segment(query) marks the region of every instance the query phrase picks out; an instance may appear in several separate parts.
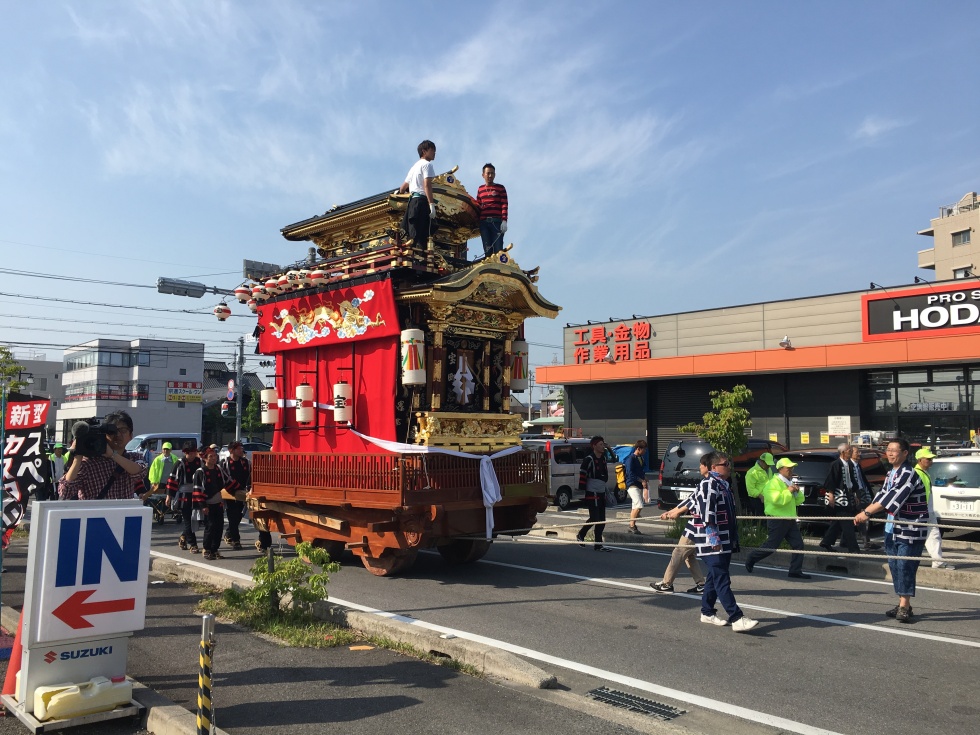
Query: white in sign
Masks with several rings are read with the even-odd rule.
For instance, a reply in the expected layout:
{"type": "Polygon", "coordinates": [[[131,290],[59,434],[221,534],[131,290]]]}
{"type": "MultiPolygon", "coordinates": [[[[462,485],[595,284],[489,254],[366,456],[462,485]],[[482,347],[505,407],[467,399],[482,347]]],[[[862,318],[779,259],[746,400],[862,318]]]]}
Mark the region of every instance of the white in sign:
{"type": "Polygon", "coordinates": [[[138,630],[144,628],[152,512],[137,501],[96,501],[62,503],[43,514],[43,534],[44,546],[34,563],[38,566],[32,585],[31,646],[49,642],[98,637],[138,630]]]}
{"type": "Polygon", "coordinates": [[[828,416],[828,433],[832,436],[850,436],[851,432],[851,418],[848,414],[843,416],[828,416]]]}

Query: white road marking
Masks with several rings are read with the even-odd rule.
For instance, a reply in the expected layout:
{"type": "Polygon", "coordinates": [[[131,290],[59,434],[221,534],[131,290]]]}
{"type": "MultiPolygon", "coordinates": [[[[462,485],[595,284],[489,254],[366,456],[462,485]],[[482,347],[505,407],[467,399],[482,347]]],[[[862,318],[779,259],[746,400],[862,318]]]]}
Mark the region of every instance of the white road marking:
{"type": "Polygon", "coordinates": [[[175,562],[181,565],[191,566],[222,574],[230,577],[249,582],[253,580],[252,576],[222,567],[219,567],[199,561],[185,557],[180,557],[151,549],[150,555],[175,562]]]}
{"type": "MultiPolygon", "coordinates": [[[[860,623],[834,618],[806,614],[755,605],[738,603],[740,608],[771,613],[787,617],[793,617],[845,627],[850,627],[877,632],[972,647],[980,649],[980,642],[971,641],[917,632],[904,629],[892,628],[860,623]]],[[[596,577],[589,577],[576,574],[483,559],[478,563],[555,576],[640,591],[652,595],[657,595],[647,586],[596,577]]],[[[701,599],[700,595],[693,595],[685,593],[673,593],[677,596],[697,600],[701,599]]]]}
{"type": "MultiPolygon", "coordinates": [[[[892,582],[883,580],[877,580],[806,570],[808,574],[825,578],[868,584],[892,587],[892,582]]],[[[611,548],[630,553],[636,553],[669,557],[672,552],[655,551],[655,550],[606,544],[611,548]]],[[[553,538],[536,536],[524,536],[511,539],[503,539],[523,543],[533,542],[544,543],[556,543],[568,545],[568,541],[553,538]]],[[[961,595],[980,597],[980,593],[974,592],[929,587],[916,583],[917,590],[923,590],[948,594],[961,595]]],[[[780,572],[785,571],[785,568],[757,564],[754,568],[780,572]]],[[[495,539],[495,543],[500,543],[502,539],[495,539]]]]}
{"type": "Polygon", "coordinates": [[[662,686],[632,677],[565,659],[484,636],[427,622],[332,597],[330,602],[363,612],[376,615],[430,630],[470,640],[513,653],[527,658],[578,672],[635,689],[744,719],[802,735],[839,735],[833,731],[820,728],[694,694],[662,686]]]}

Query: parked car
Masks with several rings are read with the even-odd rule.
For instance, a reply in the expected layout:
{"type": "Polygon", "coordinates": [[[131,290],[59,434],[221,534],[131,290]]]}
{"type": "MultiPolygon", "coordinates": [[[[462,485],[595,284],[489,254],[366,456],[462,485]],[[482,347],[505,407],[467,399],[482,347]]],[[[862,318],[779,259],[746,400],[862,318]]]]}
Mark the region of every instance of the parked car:
{"type": "Polygon", "coordinates": [[[932,481],[932,499],[934,509],[940,521],[951,522],[964,525],[980,525],[980,455],[937,457],[928,472],[932,481]]]}
{"type": "MultiPolygon", "coordinates": [[[[251,463],[252,459],[252,453],[256,451],[261,452],[266,452],[271,451],[273,445],[263,442],[243,442],[244,455],[251,463]]],[[[224,444],[218,452],[219,460],[229,457],[229,446],[224,444]]]]}
{"type": "MultiPolygon", "coordinates": [[[[664,510],[672,509],[689,497],[700,481],[699,465],[702,455],[715,451],[709,442],[699,439],[672,440],[664,453],[659,476],[658,507],[664,510]]],[[[779,443],[760,439],[749,439],[745,451],[734,458],[734,471],[737,475],[739,492],[744,506],[748,498],[744,488],[744,474],[763,453],[785,452],[787,448],[779,443]]]]}
{"type": "Polygon", "coordinates": [[[172,454],[179,459],[183,457],[182,447],[185,440],[194,440],[200,447],[201,435],[197,433],[170,432],[168,433],[153,433],[136,435],[126,444],[125,451],[138,451],[142,452],[149,448],[151,455],[149,461],[161,453],[163,443],[170,442],[172,446],[172,454]]]}
{"type": "MultiPolygon", "coordinates": [[[[555,505],[561,510],[569,509],[573,501],[584,499],[584,492],[579,491],[579,469],[588,452],[592,451],[588,438],[570,438],[566,439],[529,439],[521,442],[524,449],[547,452],[549,459],[549,492],[555,505]]],[[[626,491],[618,489],[615,468],[619,461],[607,445],[604,451],[608,467],[607,491],[611,490],[615,492],[618,505],[624,503],[628,497],[626,491]]]]}
{"type": "MultiPolygon", "coordinates": [[[[798,464],[793,469],[793,475],[797,484],[804,491],[804,500],[798,509],[798,516],[826,516],[830,514],[825,498],[825,482],[829,473],[831,464],[838,458],[839,454],[835,449],[809,449],[811,450],[788,451],[773,454],[776,460],[787,458],[798,464]]],[[[882,485],[889,468],[883,451],[867,448],[861,448],[861,467],[871,487],[869,490],[872,497],[882,485]]]]}

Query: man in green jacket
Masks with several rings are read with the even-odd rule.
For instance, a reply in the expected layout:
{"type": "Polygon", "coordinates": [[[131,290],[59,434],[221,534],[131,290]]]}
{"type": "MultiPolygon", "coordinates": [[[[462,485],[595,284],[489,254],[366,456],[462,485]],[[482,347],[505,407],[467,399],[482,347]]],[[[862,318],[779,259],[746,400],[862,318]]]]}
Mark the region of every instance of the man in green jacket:
{"type": "Polygon", "coordinates": [[[172,455],[172,445],[170,441],[163,444],[161,454],[154,458],[149,468],[148,474],[148,478],[150,486],[150,491],[143,496],[144,499],[152,494],[166,491],[166,483],[170,476],[176,464],[176,460],[172,455]]]}
{"type": "MultiPolygon", "coordinates": [[[[764,487],[762,493],[764,500],[765,515],[771,518],[767,521],[768,538],[761,546],[750,553],[745,565],[747,572],[752,573],[755,564],[769,556],[786,539],[793,550],[800,551],[805,547],[796,519],[797,507],[804,501],[804,492],[796,485],[792,475],[792,469],[796,464],[786,457],[776,463],[777,472],[764,487]]],[[[810,575],[802,573],[803,554],[791,554],[788,577],[798,579],[809,579],[810,575]]]]}
{"type": "Polygon", "coordinates": [[[763,489],[773,476],[773,467],[776,463],[771,453],[767,452],[761,455],[757,461],[745,474],[746,491],[749,497],[749,510],[752,515],[759,516],[763,514],[763,506],[762,495],[763,489]]]}

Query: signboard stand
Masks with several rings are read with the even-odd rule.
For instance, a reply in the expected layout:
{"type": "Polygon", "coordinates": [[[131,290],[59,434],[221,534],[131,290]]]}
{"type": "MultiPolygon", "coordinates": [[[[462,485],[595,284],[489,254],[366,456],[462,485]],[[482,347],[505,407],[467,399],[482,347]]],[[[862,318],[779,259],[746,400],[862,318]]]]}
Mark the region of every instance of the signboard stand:
{"type": "MultiPolygon", "coordinates": [[[[42,722],[35,717],[35,693],[39,687],[86,683],[95,677],[120,678],[126,674],[129,637],[144,627],[152,511],[135,500],[97,500],[64,502],[39,502],[34,505],[21,626],[17,633],[22,649],[15,696],[3,695],[0,702],[35,733],[117,718],[139,716],[144,708],[133,700],[107,711],[42,722]]],[[[92,710],[80,695],[78,711],[92,710]]]]}
{"type": "Polygon", "coordinates": [[[11,695],[3,695],[0,699],[7,711],[15,715],[31,732],[36,734],[73,727],[127,717],[141,718],[144,706],[132,699],[128,705],[120,706],[110,711],[97,713],[64,719],[54,719],[41,722],[32,715],[24,710],[24,706],[11,695]]]}

